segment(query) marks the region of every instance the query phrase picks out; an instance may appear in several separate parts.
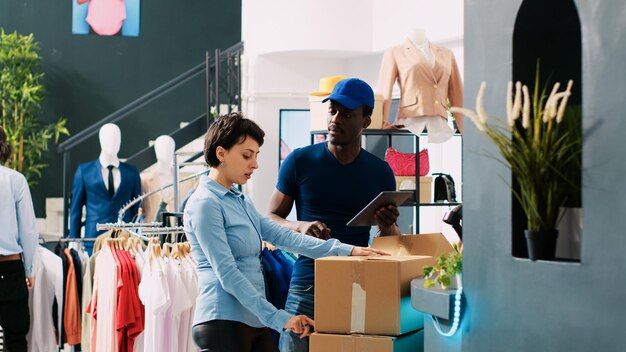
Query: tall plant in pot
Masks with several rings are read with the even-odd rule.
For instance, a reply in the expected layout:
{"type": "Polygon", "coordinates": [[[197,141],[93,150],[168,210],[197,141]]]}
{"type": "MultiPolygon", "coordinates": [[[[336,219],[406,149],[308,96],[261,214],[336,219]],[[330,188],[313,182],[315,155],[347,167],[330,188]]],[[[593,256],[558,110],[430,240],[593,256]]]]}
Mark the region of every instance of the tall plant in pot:
{"type": "Polygon", "coordinates": [[[38,118],[45,93],[42,83],[43,75],[39,70],[39,62],[41,58],[38,53],[39,47],[32,34],[25,36],[16,32],[7,34],[4,30],[0,28],[0,122],[7,135],[7,140],[11,145],[13,152],[6,166],[22,172],[32,187],[41,176],[41,170],[48,165],[42,162],[43,154],[47,151],[49,142],[53,137],[56,143],[61,134],[69,135],[66,125],[67,120],[63,117],[53,123],[45,125],[40,122],[38,118]]]}
{"type": "Polygon", "coordinates": [[[539,88],[539,74],[537,73],[532,94],[527,86],[519,82],[509,82],[506,105],[507,119],[489,118],[483,106],[483,97],[486,86],[485,82],[481,83],[476,102],[476,111],[457,107],[450,108],[454,112],[464,113],[497,147],[500,155],[494,157],[505,164],[511,171],[520,188],[512,188],[514,195],[519,202],[527,218],[526,239],[531,260],[543,259],[550,260],[554,259],[558,233],[556,226],[559,219],[559,208],[565,204],[573,189],[580,190],[580,181],[567,172],[580,157],[581,136],[573,131],[571,124],[563,123],[564,118],[571,116],[566,110],[573,82],[569,81],[564,91],[560,91],[560,83],[555,83],[548,95],[548,90],[539,88]]]}

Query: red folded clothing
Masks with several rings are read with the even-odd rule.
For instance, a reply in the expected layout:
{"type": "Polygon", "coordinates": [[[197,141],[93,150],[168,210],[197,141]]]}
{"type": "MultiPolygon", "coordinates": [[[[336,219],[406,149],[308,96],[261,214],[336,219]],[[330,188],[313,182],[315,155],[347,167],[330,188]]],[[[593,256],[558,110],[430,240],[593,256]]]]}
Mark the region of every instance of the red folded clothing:
{"type": "MultiPolygon", "coordinates": [[[[388,148],[385,155],[385,159],[393,170],[394,175],[399,176],[415,176],[416,172],[416,157],[415,153],[402,153],[392,148],[388,148]]],[[[429,170],[429,159],[428,150],[426,149],[419,152],[419,168],[420,176],[424,176],[428,174],[429,170]]]]}

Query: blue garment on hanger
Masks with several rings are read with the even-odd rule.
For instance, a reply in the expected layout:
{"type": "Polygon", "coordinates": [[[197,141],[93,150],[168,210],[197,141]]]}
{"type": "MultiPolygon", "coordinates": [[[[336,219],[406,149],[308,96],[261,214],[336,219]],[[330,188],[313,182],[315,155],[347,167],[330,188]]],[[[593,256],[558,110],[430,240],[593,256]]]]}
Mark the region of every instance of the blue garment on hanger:
{"type": "Polygon", "coordinates": [[[281,265],[267,248],[264,248],[261,255],[267,281],[269,285],[268,289],[270,296],[268,299],[277,309],[284,309],[288,291],[289,283],[285,281],[281,265]]]}
{"type": "Polygon", "coordinates": [[[288,294],[288,289],[292,274],[293,268],[293,263],[290,263],[285,257],[281,250],[276,250],[270,252],[274,257],[277,261],[279,263],[284,280],[287,284],[287,292],[288,294]]]}
{"type": "Polygon", "coordinates": [[[293,267],[294,263],[295,265],[296,259],[295,255],[290,252],[284,251],[285,250],[280,250],[280,251],[283,256],[293,267]]]}

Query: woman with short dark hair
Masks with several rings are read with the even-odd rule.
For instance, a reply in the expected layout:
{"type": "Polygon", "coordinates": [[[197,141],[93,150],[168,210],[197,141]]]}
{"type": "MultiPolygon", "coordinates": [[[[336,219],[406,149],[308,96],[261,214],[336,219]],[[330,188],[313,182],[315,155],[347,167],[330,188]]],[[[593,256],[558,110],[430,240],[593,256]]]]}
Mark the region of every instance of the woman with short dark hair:
{"type": "Polygon", "coordinates": [[[202,351],[278,351],[273,341],[268,327],[278,331],[290,330],[304,337],[310,334],[314,321],[304,315],[294,316],[282,310],[277,309],[265,298],[265,288],[260,259],[263,241],[267,241],[280,248],[315,258],[328,255],[361,255],[384,254],[373,249],[342,244],[336,240],[325,241],[298,233],[282,227],[260,215],[250,201],[233,184],[246,184],[258,167],[257,158],[265,134],[259,126],[238,112],[219,117],[209,128],[205,140],[204,149],[205,159],[211,168],[210,174],[204,177],[185,207],[185,229],[197,267],[200,290],[197,300],[193,331],[193,338],[202,351]]]}
{"type": "Polygon", "coordinates": [[[3,166],[11,154],[11,149],[4,131],[0,126],[0,229],[0,293],[0,324],[4,332],[5,350],[13,352],[27,351],[26,335],[30,326],[30,319],[28,303],[28,288],[33,288],[34,280],[32,267],[38,241],[38,236],[34,211],[30,191],[25,177],[21,173],[3,166]]]}

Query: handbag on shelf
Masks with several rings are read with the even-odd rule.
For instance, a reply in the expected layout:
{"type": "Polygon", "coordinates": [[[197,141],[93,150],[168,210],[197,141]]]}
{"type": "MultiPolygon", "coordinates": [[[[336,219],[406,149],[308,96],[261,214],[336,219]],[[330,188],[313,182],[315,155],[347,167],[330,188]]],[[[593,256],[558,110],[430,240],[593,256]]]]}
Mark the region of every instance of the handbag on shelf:
{"type": "Polygon", "coordinates": [[[434,183],[434,203],[448,202],[455,203],[456,199],[455,184],[453,179],[450,175],[442,173],[434,173],[433,176],[436,176],[434,183]]]}
{"type": "MultiPolygon", "coordinates": [[[[416,172],[416,153],[402,153],[390,147],[386,150],[385,159],[390,166],[395,176],[415,176],[416,172]]],[[[419,170],[420,176],[424,176],[428,174],[430,165],[429,164],[429,159],[428,150],[425,149],[419,152],[419,170]]]]}

